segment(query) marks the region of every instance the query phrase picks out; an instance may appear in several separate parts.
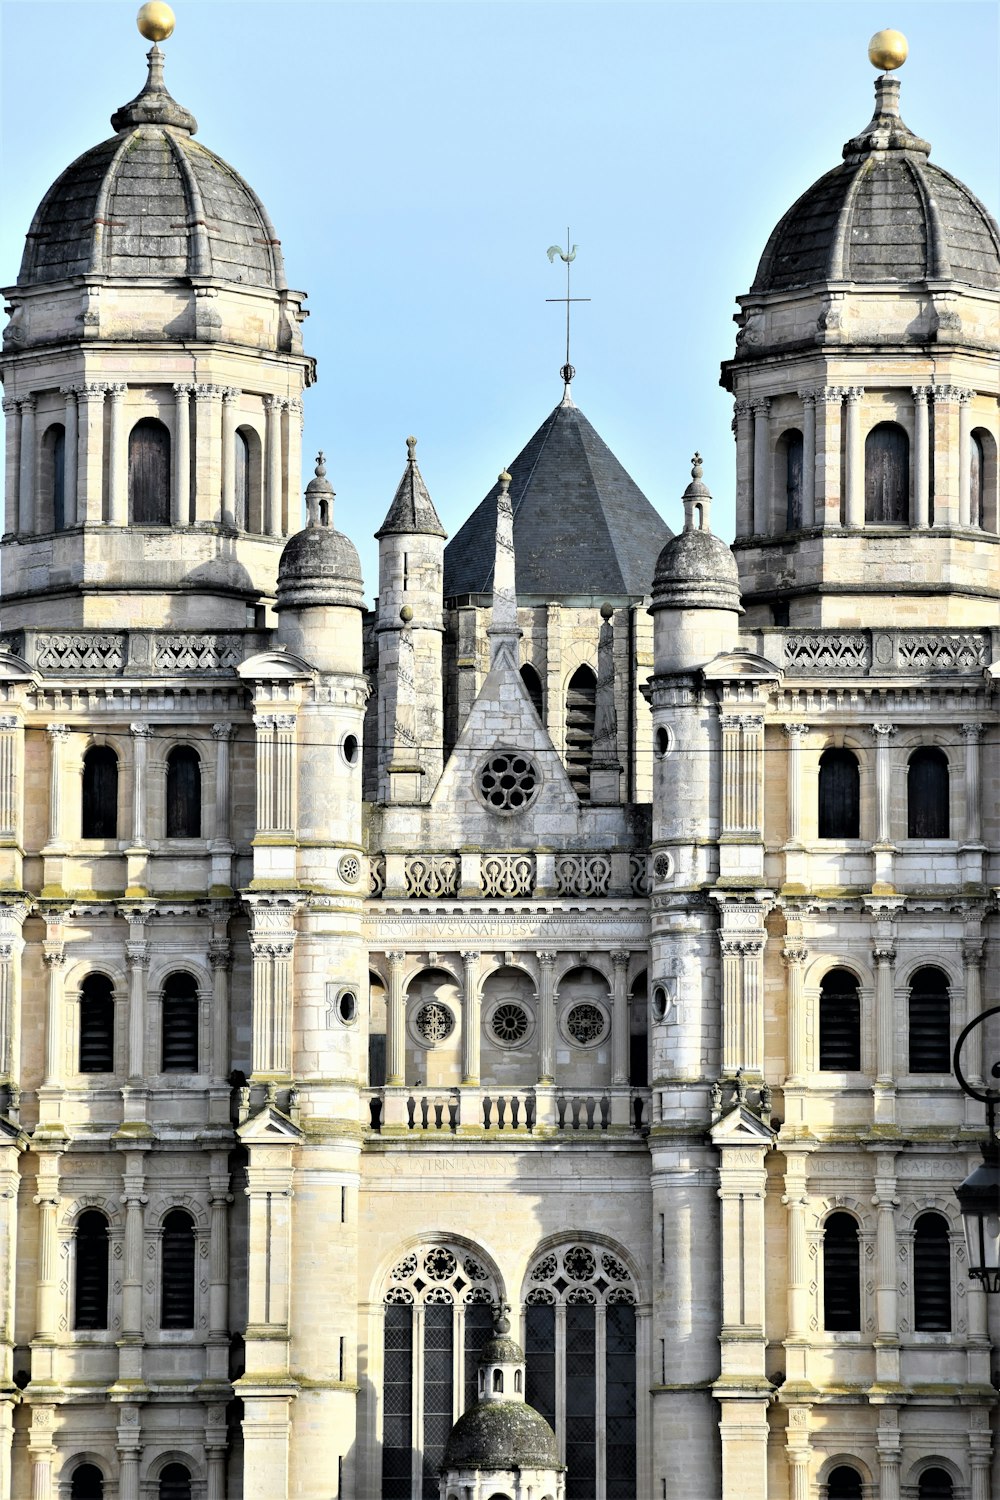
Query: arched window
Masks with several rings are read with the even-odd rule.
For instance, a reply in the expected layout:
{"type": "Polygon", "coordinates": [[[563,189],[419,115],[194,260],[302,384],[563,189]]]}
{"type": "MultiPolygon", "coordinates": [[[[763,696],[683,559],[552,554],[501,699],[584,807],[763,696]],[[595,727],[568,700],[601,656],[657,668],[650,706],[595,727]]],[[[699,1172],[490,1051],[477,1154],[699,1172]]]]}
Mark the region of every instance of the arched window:
{"type": "Polygon", "coordinates": [[[40,529],[62,530],[65,526],[65,427],[60,423],[54,423],[47,428],[43,436],[40,455],[41,467],[39,492],[41,509],[40,529]]]}
{"type": "Polygon", "coordinates": [[[161,1255],[161,1313],[160,1326],[164,1329],[192,1329],[194,1325],[195,1299],[195,1227],[191,1216],[183,1210],[173,1210],[167,1214],[163,1225],[161,1255]]]}
{"type": "Polygon", "coordinates": [[[498,1369],[493,1372],[493,1393],[503,1394],[503,1372],[498,1369]]]}
{"type": "Polygon", "coordinates": [[[94,745],[85,752],[83,765],[81,834],[83,838],[115,838],[117,834],[118,804],[118,758],[110,746],[94,745]]]}
{"type": "Polygon", "coordinates": [[[235,467],[235,520],[237,527],[253,534],[264,534],[264,518],[262,498],[262,449],[259,434],[251,427],[240,427],[236,434],[235,467]]]}
{"type": "Polygon", "coordinates": [[[515,1393],[520,1394],[522,1393],[523,1384],[522,1377],[522,1373],[519,1369],[515,1371],[514,1380],[514,1385],[515,1393]]]}
{"type": "Polygon", "coordinates": [[[114,1003],[112,982],[106,975],[95,973],[87,976],[81,985],[79,1011],[79,1039],[78,1060],[80,1073],[110,1073],[114,1071],[114,1003]]]}
{"type": "Polygon", "coordinates": [[[630,1037],[629,1068],[629,1082],[634,1087],[647,1087],[649,1082],[648,980],[646,971],[642,971],[634,980],[630,988],[629,1022],[630,1037]]]}
{"type": "Polygon", "coordinates": [[[393,1267],[385,1294],[382,1475],[381,1500],[409,1500],[415,1494],[437,1498],[440,1466],[456,1409],[465,1410],[477,1401],[480,1352],[492,1333],[494,1304],[500,1299],[489,1273],[476,1257],[457,1245],[439,1243],[408,1253],[393,1267]],[[462,1305],[464,1314],[463,1382],[459,1392],[454,1390],[455,1342],[459,1328],[458,1309],[462,1305]],[[423,1419],[418,1431],[414,1422],[414,1391],[421,1391],[423,1419]],[[417,1304],[423,1309],[419,1323],[413,1315],[417,1304]]]}
{"type": "Polygon", "coordinates": [[[824,1265],[823,1288],[824,1328],[828,1331],[860,1331],[860,1247],[857,1223],[847,1212],[835,1212],[827,1219],[824,1229],[824,1265]]]}
{"type": "Polygon", "coordinates": [[[827,1500],[862,1500],[863,1492],[861,1474],[850,1465],[839,1465],[831,1471],[827,1481],[826,1490],[827,1500]]]}
{"type": "Polygon", "coordinates": [[[104,1500],[104,1480],[101,1471],[92,1463],[82,1463],[73,1470],[70,1489],[70,1500],[104,1500]]]}
{"type": "Polygon", "coordinates": [[[791,429],[783,434],[779,442],[779,461],[783,459],[783,471],[785,498],[785,530],[792,531],[801,528],[803,523],[802,504],[803,478],[803,435],[796,429],[791,429]]]}
{"type": "Polygon", "coordinates": [[[543,708],[543,693],[542,682],[538,672],[530,663],[525,663],[520,670],[520,676],[530,699],[540,719],[544,723],[543,708]]]}
{"type": "Polygon", "coordinates": [[[108,1224],[104,1215],[96,1209],[90,1209],[81,1214],[76,1227],[75,1242],[74,1328],[80,1330],[99,1330],[108,1328],[109,1249],[108,1224]]]}
{"type": "Polygon", "coordinates": [[[186,972],[177,972],[168,977],[164,986],[161,1003],[161,1071],[192,1073],[198,1072],[198,994],[194,978],[186,972]]]}
{"type": "Polygon", "coordinates": [[[908,817],[908,838],[947,838],[949,834],[949,767],[946,753],[935,747],[920,747],[909,757],[907,779],[908,817]]]}
{"type": "Polygon", "coordinates": [[[170,525],[170,478],[171,462],[169,429],[156,418],[143,418],[132,428],[129,438],[129,513],[132,524],[170,525]]]}
{"type": "Polygon", "coordinates": [[[865,446],[865,522],[877,524],[909,524],[909,439],[904,429],[896,423],[884,422],[874,427],[867,435],[865,446]]]}
{"type": "Polygon", "coordinates": [[[951,1027],[949,987],[946,975],[936,967],[923,967],[913,975],[910,985],[908,1016],[909,1068],[910,1073],[933,1073],[946,1074],[951,1071],[951,1027]]]}
{"type": "Polygon", "coordinates": [[[969,480],[970,502],[970,524],[981,529],[984,525],[985,511],[985,477],[986,463],[983,443],[978,433],[972,432],[970,443],[970,471],[969,480]]]}
{"type": "Polygon", "coordinates": [[[613,1252],[573,1242],[540,1255],[529,1273],[524,1314],[526,1369],[526,1400],[564,1437],[567,1468],[566,1500],[591,1500],[603,1482],[603,1493],[611,1500],[630,1500],[636,1493],[636,1299],[629,1270],[613,1252]],[[600,1452],[596,1434],[603,1393],[605,1453],[600,1452]],[[597,1474],[603,1458],[604,1474],[597,1474]]]}
{"type": "Polygon", "coordinates": [[[939,1467],[933,1467],[923,1471],[918,1482],[917,1500],[953,1500],[954,1492],[953,1482],[947,1471],[939,1467]]]}
{"type": "Polygon", "coordinates": [[[860,834],[860,768],[856,757],[850,750],[843,748],[829,748],[820,756],[818,786],[818,834],[819,838],[840,839],[858,838],[860,834]]]}
{"type": "Polygon", "coordinates": [[[835,969],[825,975],[821,983],[819,1002],[819,1067],[821,1071],[846,1072],[859,1070],[861,1066],[861,1008],[858,982],[854,976],[844,969],[835,969]]]}
{"type": "Polygon", "coordinates": [[[248,439],[244,431],[237,430],[234,440],[234,521],[238,529],[247,530],[250,511],[250,452],[248,439]]]}
{"type": "Polygon", "coordinates": [[[949,1227],[947,1220],[940,1213],[929,1212],[919,1215],[915,1225],[914,1240],[913,1290],[914,1294],[914,1326],[917,1331],[934,1332],[947,1332],[951,1330],[951,1261],[949,1227]]]}
{"type": "Polygon", "coordinates": [[[175,1462],[167,1465],[161,1472],[158,1489],[158,1500],[192,1500],[192,1481],[190,1472],[185,1465],[175,1462]]]}
{"type": "Polygon", "coordinates": [[[176,746],[169,752],[167,760],[166,811],[166,837],[200,838],[201,834],[201,767],[199,754],[191,746],[176,746]]]}
{"type": "Polygon", "coordinates": [[[566,702],[566,764],[570,780],[580,800],[586,802],[590,797],[590,770],[592,757],[596,707],[596,675],[585,665],[578,668],[569,681],[566,702]]]}

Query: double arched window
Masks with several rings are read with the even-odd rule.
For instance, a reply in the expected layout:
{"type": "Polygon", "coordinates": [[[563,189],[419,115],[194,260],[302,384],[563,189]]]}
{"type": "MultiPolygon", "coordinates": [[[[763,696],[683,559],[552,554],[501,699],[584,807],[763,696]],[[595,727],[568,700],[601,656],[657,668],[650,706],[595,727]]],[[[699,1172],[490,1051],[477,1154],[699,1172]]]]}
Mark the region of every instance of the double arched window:
{"type": "Polygon", "coordinates": [[[947,1332],[951,1330],[951,1258],[949,1226],[947,1220],[938,1212],[926,1212],[917,1218],[914,1230],[913,1255],[914,1326],[917,1331],[932,1332],[947,1332]]]}
{"type": "Polygon", "coordinates": [[[950,819],[949,804],[949,768],[947,755],[941,749],[934,747],[919,747],[909,757],[907,778],[908,838],[949,838],[950,819]]]}
{"type": "Polygon", "coordinates": [[[109,745],[93,745],[85,752],[83,763],[81,824],[81,838],[117,838],[118,810],[118,757],[109,745]]]}
{"type": "Polygon", "coordinates": [[[73,1325],[76,1330],[101,1330],[108,1328],[109,1252],[108,1223],[103,1213],[95,1209],[89,1209],[80,1215],[75,1234],[74,1318],[73,1325]]]}
{"type": "Polygon", "coordinates": [[[860,1283],[860,1243],[857,1223],[850,1213],[839,1211],[830,1215],[824,1226],[823,1320],[825,1331],[859,1331],[861,1326],[860,1283]]]}
{"type": "Polygon", "coordinates": [[[896,423],[882,422],[870,430],[865,442],[865,522],[876,524],[905,525],[910,521],[909,439],[904,429],[896,423]]]}
{"type": "Polygon", "coordinates": [[[129,438],[129,472],[128,476],[129,514],[132,524],[170,525],[171,442],[168,428],[156,418],[143,418],[132,428],[129,438]]]}
{"type": "Polygon", "coordinates": [[[191,975],[183,971],[170,974],[164,985],[161,1003],[161,1068],[163,1072],[197,1073],[199,1064],[198,1010],[199,1006],[197,984],[191,975]]]}
{"type": "Polygon", "coordinates": [[[857,1071],[861,1068],[861,1007],[859,986],[856,978],[845,969],[833,969],[822,978],[819,999],[819,1070],[840,1072],[857,1071]]]}
{"type": "Polygon", "coordinates": [[[83,980],[80,991],[78,1039],[78,1071],[83,1074],[114,1072],[114,1041],[115,1037],[113,984],[109,977],[99,973],[92,973],[83,980]]]}
{"type": "Polygon", "coordinates": [[[172,748],[167,758],[166,799],[166,837],[200,838],[201,834],[201,763],[199,755],[191,746],[183,745],[172,748]]]}
{"type": "Polygon", "coordinates": [[[818,802],[818,836],[822,839],[851,839],[860,837],[860,771],[857,758],[848,748],[830,747],[822,753],[819,763],[818,802]]]}
{"type": "Polygon", "coordinates": [[[916,971],[911,979],[908,1006],[908,1063],[910,1073],[933,1073],[946,1074],[951,1071],[951,1025],[949,984],[946,976],[938,967],[926,966],[916,971]]]}
{"type": "Polygon", "coordinates": [[[161,1249],[161,1310],[160,1325],[162,1329],[193,1329],[195,1318],[195,1227],[190,1214],[180,1208],[169,1212],[163,1222],[161,1249]]]}

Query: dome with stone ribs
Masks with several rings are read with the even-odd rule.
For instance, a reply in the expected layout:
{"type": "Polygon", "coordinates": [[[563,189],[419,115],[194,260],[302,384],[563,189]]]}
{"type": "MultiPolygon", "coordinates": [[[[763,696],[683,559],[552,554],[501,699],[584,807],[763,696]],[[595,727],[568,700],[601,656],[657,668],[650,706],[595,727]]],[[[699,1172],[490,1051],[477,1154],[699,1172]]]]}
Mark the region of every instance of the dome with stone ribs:
{"type": "Polygon", "coordinates": [[[779,292],[829,281],[862,283],[917,282],[929,279],[951,280],[984,289],[1000,289],[1000,230],[986,208],[961,181],[928,160],[931,146],[908,129],[899,116],[899,79],[883,76],[876,80],[876,109],[867,128],[843,146],[844,161],[813,184],[779,221],[766,246],[752,287],[752,294],[779,292]]]}
{"type": "Polygon", "coordinates": [[[127,278],[207,278],[279,291],[286,286],[280,244],[264,206],[241,175],[193,138],[198,126],[194,117],[171,97],[163,81],[163,54],[155,44],[148,55],[149,76],[140,94],[111,117],[116,135],[84,153],[64,171],[43,198],[29,230],[18,280],[19,287],[56,282],[79,276],[127,278]]]}

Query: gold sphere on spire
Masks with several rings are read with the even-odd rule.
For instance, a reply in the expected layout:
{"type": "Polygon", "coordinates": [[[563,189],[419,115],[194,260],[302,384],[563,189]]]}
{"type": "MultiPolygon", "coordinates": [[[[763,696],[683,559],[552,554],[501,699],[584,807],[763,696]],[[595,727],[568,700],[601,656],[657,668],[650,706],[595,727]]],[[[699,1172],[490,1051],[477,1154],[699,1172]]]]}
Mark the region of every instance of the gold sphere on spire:
{"type": "Polygon", "coordinates": [[[887,71],[898,69],[905,61],[908,55],[908,43],[906,38],[900,31],[892,29],[884,29],[874,34],[869,43],[868,50],[869,60],[876,69],[887,71]]]}
{"type": "Polygon", "coordinates": [[[170,6],[161,0],[149,0],[140,7],[137,16],[137,26],[142,36],[155,43],[169,38],[175,29],[175,15],[170,6]]]}

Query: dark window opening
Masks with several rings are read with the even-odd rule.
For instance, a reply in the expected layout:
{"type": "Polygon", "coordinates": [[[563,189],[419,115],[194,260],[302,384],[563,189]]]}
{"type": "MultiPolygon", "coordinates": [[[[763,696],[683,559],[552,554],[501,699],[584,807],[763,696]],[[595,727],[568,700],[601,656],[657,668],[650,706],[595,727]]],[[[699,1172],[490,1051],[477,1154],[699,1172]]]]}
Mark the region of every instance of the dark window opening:
{"type": "Polygon", "coordinates": [[[949,838],[950,817],[949,810],[949,767],[947,757],[943,751],[935,747],[923,747],[916,750],[909,759],[907,777],[908,823],[908,838],[949,838]]]}
{"type": "Polygon", "coordinates": [[[383,1435],[382,1452],[382,1500],[411,1500],[413,1367],[413,1308],[407,1305],[389,1304],[385,1307],[384,1326],[383,1435]]]}
{"type": "Polygon", "coordinates": [[[970,444],[970,474],[969,479],[970,501],[970,523],[973,527],[982,528],[985,523],[985,456],[983,444],[979,436],[973,432],[970,444]]]}
{"type": "Polygon", "coordinates": [[[949,1227],[943,1216],[934,1212],[922,1214],[916,1221],[914,1240],[914,1326],[917,1331],[934,1332],[949,1332],[951,1328],[951,1263],[949,1227]]]}
{"type": "Polygon", "coordinates": [[[954,1491],[952,1479],[946,1470],[936,1467],[925,1470],[918,1481],[917,1500],[953,1500],[954,1491]]]}
{"type": "Polygon", "coordinates": [[[199,1006],[196,982],[192,976],[182,971],[169,976],[164,986],[161,1003],[161,1043],[162,1071],[193,1073],[198,1072],[198,1012],[199,1006]]]}
{"type": "Polygon", "coordinates": [[[877,524],[909,524],[909,441],[905,430],[896,423],[885,422],[879,424],[868,433],[865,445],[865,518],[867,522],[877,524]]]}
{"type": "Polygon", "coordinates": [[[384,1086],[386,1081],[386,1033],[370,1033],[368,1041],[368,1070],[369,1088],[379,1088],[384,1086]]]}
{"type": "Polygon", "coordinates": [[[158,1500],[192,1500],[192,1480],[189,1470],[181,1463],[170,1463],[162,1470],[159,1481],[158,1500]]]}
{"type": "Polygon", "coordinates": [[[542,682],[539,673],[530,663],[525,663],[520,670],[520,675],[525,688],[540,720],[544,723],[542,682]]]}
{"type": "Polygon", "coordinates": [[[161,1262],[161,1313],[160,1326],[164,1329],[192,1329],[194,1325],[195,1297],[195,1228],[192,1218],[183,1210],[174,1210],[167,1214],[163,1224],[161,1262]]]}
{"type": "Polygon", "coordinates": [[[55,532],[65,528],[65,503],[66,457],[65,427],[57,422],[48,427],[44,434],[41,447],[41,475],[40,492],[42,512],[40,529],[46,529],[49,524],[55,532]]]}
{"type": "Polygon", "coordinates": [[[108,1266],[109,1248],[108,1225],[104,1215],[96,1210],[87,1210],[80,1216],[75,1233],[75,1268],[74,1327],[79,1330],[99,1330],[108,1328],[108,1295],[109,1283],[108,1266]]]}
{"type": "Polygon", "coordinates": [[[785,529],[791,531],[799,529],[803,525],[802,506],[803,472],[803,437],[800,431],[793,429],[784,434],[786,511],[785,516],[785,529]]]}
{"type": "Polygon", "coordinates": [[[824,1328],[828,1331],[860,1331],[860,1246],[857,1224],[849,1214],[835,1211],[826,1222],[824,1233],[824,1267],[823,1288],[824,1328]]]}
{"type": "Polygon", "coordinates": [[[156,418],[143,418],[132,428],[129,438],[129,513],[133,524],[170,525],[170,434],[168,428],[156,418]]]}
{"type": "Polygon", "coordinates": [[[580,666],[569,681],[566,703],[566,762],[569,778],[580,801],[587,802],[590,798],[590,771],[592,758],[596,708],[596,676],[588,666],[580,666]]]}
{"type": "Polygon", "coordinates": [[[597,1392],[596,1337],[596,1308],[589,1304],[573,1303],[566,1306],[566,1385],[565,1389],[567,1482],[565,1500],[592,1500],[596,1490],[596,1396],[597,1392]]]}
{"type": "Polygon", "coordinates": [[[93,1464],[85,1463],[78,1466],[73,1472],[71,1480],[70,1500],[104,1500],[104,1480],[101,1471],[93,1464]]]}
{"type": "Polygon", "coordinates": [[[493,1335],[494,1315],[492,1304],[487,1303],[466,1304],[465,1313],[464,1384],[465,1390],[464,1406],[467,1411],[476,1402],[478,1395],[479,1357],[483,1348],[493,1335]]]}
{"type": "Polygon", "coordinates": [[[110,1073],[114,1071],[114,1003],[112,982],[106,975],[92,973],[83,980],[80,992],[79,1021],[79,1073],[110,1073]]]}
{"type": "Polygon", "coordinates": [[[250,491],[250,454],[249,443],[244,433],[238,430],[235,435],[234,454],[234,522],[237,528],[244,530],[248,529],[250,491]]]}
{"type": "Polygon", "coordinates": [[[819,762],[818,803],[818,834],[819,838],[848,839],[860,837],[860,768],[856,757],[849,749],[831,748],[824,751],[819,762]]]}
{"type": "Polygon", "coordinates": [[[529,1304],[525,1310],[526,1400],[554,1429],[556,1424],[556,1363],[555,1340],[556,1333],[555,1306],[551,1304],[529,1304]]]}
{"type": "Polygon", "coordinates": [[[856,1469],[846,1465],[839,1465],[831,1471],[827,1483],[826,1490],[827,1500],[862,1500],[863,1493],[861,1476],[856,1469]]]}
{"type": "Polygon", "coordinates": [[[909,1069],[911,1073],[931,1073],[946,1074],[951,1071],[951,1027],[949,986],[945,974],[932,966],[919,969],[913,976],[910,985],[908,1020],[909,1056],[909,1069]]]}
{"type": "Polygon", "coordinates": [[[856,979],[845,970],[837,969],[824,976],[821,985],[819,1003],[819,1070],[837,1072],[858,1071],[861,1066],[861,1011],[859,987],[856,979]]]}
{"type": "Polygon", "coordinates": [[[182,837],[199,838],[201,834],[201,771],[200,758],[194,748],[187,746],[177,746],[170,751],[167,760],[167,786],[166,837],[182,837]]]}
{"type": "Polygon", "coordinates": [[[636,1446],[636,1315],[634,1306],[618,1303],[606,1307],[606,1412],[605,1423],[607,1494],[608,1500],[632,1500],[636,1492],[637,1471],[636,1446]]]}
{"type": "Polygon", "coordinates": [[[114,750],[107,746],[93,746],[85,752],[83,767],[81,837],[86,838],[115,838],[117,834],[118,796],[118,760],[114,750]]]}

